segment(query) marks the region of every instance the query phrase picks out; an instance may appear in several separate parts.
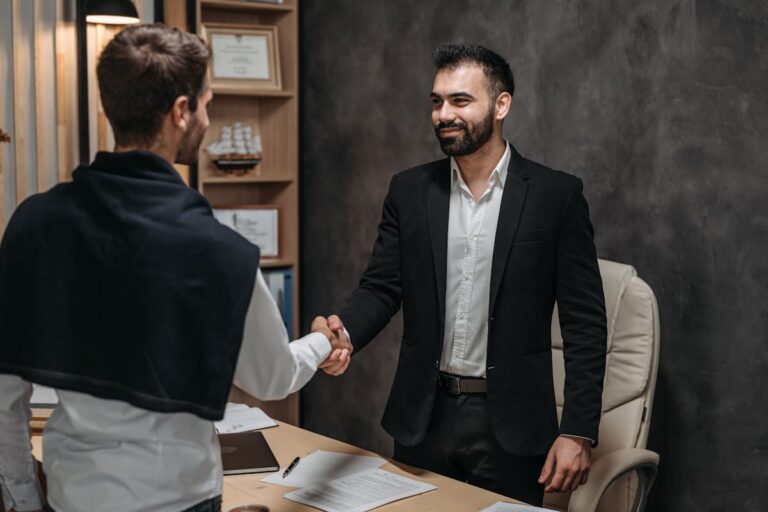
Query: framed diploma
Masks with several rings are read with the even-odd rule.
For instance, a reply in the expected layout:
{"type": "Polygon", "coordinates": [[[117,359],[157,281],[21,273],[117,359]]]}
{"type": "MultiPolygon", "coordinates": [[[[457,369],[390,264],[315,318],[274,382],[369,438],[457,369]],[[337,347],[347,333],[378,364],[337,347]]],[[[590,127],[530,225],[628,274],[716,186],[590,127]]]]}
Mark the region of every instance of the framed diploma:
{"type": "Polygon", "coordinates": [[[234,206],[232,207],[222,207],[213,209],[214,215],[219,222],[233,229],[253,244],[259,246],[262,258],[279,258],[279,239],[278,235],[279,227],[278,219],[279,215],[279,210],[277,206],[234,206]]]}
{"type": "Polygon", "coordinates": [[[248,26],[224,24],[203,24],[202,35],[210,45],[212,54],[210,68],[211,86],[214,92],[228,92],[244,94],[255,91],[272,91],[281,89],[281,78],[277,28],[265,26],[248,26]]]}

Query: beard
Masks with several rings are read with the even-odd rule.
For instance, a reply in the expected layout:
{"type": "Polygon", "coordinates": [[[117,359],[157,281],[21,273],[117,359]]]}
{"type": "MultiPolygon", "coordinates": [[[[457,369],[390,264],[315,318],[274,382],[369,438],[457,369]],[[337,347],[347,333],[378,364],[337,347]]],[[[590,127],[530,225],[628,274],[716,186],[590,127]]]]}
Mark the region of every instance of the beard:
{"type": "Polygon", "coordinates": [[[434,126],[435,133],[440,143],[443,152],[448,156],[465,156],[475,152],[488,142],[493,134],[494,124],[494,108],[490,107],[486,115],[479,123],[471,124],[460,122],[445,123],[441,122],[434,126]],[[457,128],[462,130],[463,134],[456,136],[442,137],[439,130],[447,128],[457,128]]]}
{"type": "Polygon", "coordinates": [[[192,116],[192,120],[189,128],[182,139],[176,155],[175,162],[180,164],[191,165],[197,162],[199,157],[199,149],[202,143],[206,131],[196,117],[192,116]]]}

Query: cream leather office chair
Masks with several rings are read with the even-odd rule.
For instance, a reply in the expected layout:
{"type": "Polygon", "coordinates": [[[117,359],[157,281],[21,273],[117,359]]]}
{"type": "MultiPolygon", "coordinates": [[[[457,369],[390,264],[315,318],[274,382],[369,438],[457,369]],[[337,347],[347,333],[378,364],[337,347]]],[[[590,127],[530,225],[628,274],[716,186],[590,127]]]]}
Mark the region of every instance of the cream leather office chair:
{"type": "MultiPolygon", "coordinates": [[[[631,266],[599,259],[606,304],[607,326],[607,356],[598,447],[593,450],[593,461],[587,484],[580,487],[573,493],[551,494],[545,495],[545,507],[568,512],[639,512],[644,509],[649,491],[655,477],[659,458],[658,454],[645,449],[649,428],[659,359],[659,316],[654,293],[631,266]]],[[[556,308],[552,324],[553,364],[558,415],[562,412],[564,378],[563,345],[556,308]]]]}

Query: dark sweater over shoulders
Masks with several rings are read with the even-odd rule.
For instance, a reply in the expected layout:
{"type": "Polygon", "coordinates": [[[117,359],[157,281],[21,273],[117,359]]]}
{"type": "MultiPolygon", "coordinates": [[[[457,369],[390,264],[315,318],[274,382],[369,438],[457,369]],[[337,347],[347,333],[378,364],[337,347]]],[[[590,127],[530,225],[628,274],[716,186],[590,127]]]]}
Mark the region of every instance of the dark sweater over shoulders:
{"type": "Polygon", "coordinates": [[[135,406],[158,412],[188,412],[213,421],[222,417],[233,376],[259,260],[259,249],[216,220],[206,199],[185,185],[172,166],[154,153],[135,151],[123,153],[99,153],[91,165],[74,170],[73,180],[31,197],[19,206],[9,223],[0,248],[0,373],[15,374],[35,383],[128,402],[135,406]]]}

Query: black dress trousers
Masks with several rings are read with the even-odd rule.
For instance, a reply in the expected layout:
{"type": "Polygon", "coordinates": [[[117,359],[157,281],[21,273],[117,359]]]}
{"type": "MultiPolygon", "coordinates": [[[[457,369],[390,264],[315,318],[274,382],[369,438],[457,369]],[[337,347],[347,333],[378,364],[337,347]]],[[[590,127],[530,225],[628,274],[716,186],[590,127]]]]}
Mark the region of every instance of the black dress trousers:
{"type": "Polygon", "coordinates": [[[538,456],[522,457],[505,454],[497,442],[491,429],[485,394],[466,394],[454,395],[438,390],[433,413],[424,441],[411,447],[395,442],[394,458],[400,462],[432,471],[509,497],[536,506],[542,506],[544,487],[537,482],[546,458],[546,453],[538,456]]]}

